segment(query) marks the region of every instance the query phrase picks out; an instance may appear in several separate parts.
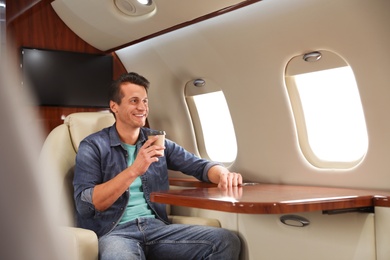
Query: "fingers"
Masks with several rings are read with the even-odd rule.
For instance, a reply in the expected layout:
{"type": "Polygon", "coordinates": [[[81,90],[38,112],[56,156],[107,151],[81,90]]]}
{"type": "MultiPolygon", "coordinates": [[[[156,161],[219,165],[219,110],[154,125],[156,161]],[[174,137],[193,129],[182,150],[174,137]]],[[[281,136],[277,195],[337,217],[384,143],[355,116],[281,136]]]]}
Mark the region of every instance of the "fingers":
{"type": "Polygon", "coordinates": [[[157,141],[158,140],[158,136],[157,135],[155,136],[149,136],[148,140],[144,143],[143,147],[149,147],[153,145],[153,143],[157,141]]]}
{"type": "Polygon", "coordinates": [[[220,177],[220,181],[218,185],[218,186],[222,191],[223,196],[236,199],[241,199],[243,190],[241,186],[243,181],[241,174],[233,172],[229,172],[227,173],[221,173],[220,177]]]}
{"type": "Polygon", "coordinates": [[[243,181],[241,174],[233,172],[230,172],[226,173],[221,173],[219,182],[218,187],[221,188],[235,187],[241,185],[243,181]]]}
{"type": "Polygon", "coordinates": [[[236,177],[234,179],[234,185],[232,186],[237,186],[242,185],[243,181],[242,175],[237,173],[236,172],[236,177]]]}
{"type": "Polygon", "coordinates": [[[164,156],[164,147],[158,146],[152,145],[154,146],[149,147],[146,149],[145,150],[145,154],[146,158],[155,158],[159,157],[164,156]]]}

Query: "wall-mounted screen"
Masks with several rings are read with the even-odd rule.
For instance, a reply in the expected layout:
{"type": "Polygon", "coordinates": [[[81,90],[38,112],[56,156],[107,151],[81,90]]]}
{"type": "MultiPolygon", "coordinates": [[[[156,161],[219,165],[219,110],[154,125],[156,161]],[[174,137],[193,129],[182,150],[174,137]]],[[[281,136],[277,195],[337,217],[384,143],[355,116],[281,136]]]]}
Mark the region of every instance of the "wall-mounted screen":
{"type": "Polygon", "coordinates": [[[113,77],[113,59],[111,55],[102,55],[61,51],[37,49],[23,47],[21,50],[21,64],[23,79],[23,85],[31,88],[32,92],[36,97],[39,106],[67,106],[90,107],[108,107],[108,89],[113,77]]]}

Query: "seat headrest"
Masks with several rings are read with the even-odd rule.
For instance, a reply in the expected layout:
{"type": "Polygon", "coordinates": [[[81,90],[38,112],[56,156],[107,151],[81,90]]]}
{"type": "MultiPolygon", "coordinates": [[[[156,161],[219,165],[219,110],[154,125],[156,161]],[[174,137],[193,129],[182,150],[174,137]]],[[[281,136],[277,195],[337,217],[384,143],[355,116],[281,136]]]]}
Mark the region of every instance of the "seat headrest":
{"type": "Polygon", "coordinates": [[[82,140],[89,135],[114,124],[115,120],[114,116],[109,112],[81,112],[77,113],[73,113],[69,115],[65,118],[64,122],[68,127],[73,146],[77,154],[79,145],[82,140]]]}

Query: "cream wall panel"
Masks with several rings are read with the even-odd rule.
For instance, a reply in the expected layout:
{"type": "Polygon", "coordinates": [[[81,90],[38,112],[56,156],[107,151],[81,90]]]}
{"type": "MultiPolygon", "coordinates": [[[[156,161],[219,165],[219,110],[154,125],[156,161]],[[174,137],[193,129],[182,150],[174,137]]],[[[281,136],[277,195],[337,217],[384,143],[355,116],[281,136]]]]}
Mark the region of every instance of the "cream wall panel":
{"type": "Polygon", "coordinates": [[[261,182],[389,189],[390,177],[387,170],[388,155],[390,147],[390,121],[386,120],[390,106],[390,89],[388,85],[388,69],[390,65],[390,29],[390,0],[363,1],[357,0],[332,1],[326,0],[265,0],[226,14],[149,40],[123,49],[116,52],[128,71],[139,71],[151,80],[150,99],[151,113],[149,118],[152,127],[165,129],[169,137],[193,152],[197,153],[193,129],[184,98],[184,86],[190,80],[200,77],[210,78],[223,90],[228,102],[238,142],[238,156],[231,169],[242,173],[247,180],[261,182]],[[369,149],[364,161],[357,167],[348,170],[318,169],[306,162],[299,149],[291,110],[284,82],[284,68],[291,57],[307,52],[321,49],[333,51],[343,57],[353,68],[358,83],[369,133],[369,149]]]}
{"type": "Polygon", "coordinates": [[[382,207],[376,207],[375,210],[375,226],[376,240],[377,260],[385,260],[390,259],[390,235],[389,237],[390,231],[390,208],[382,207]]]}
{"type": "Polygon", "coordinates": [[[375,260],[375,244],[374,221],[374,214],[351,213],[335,215],[324,215],[320,212],[313,212],[309,213],[298,213],[297,215],[307,218],[311,223],[305,227],[293,227],[282,224],[279,220],[281,215],[239,215],[239,230],[244,246],[242,259],[258,260],[262,259],[283,260],[287,259],[294,260],[308,260],[310,259],[323,260],[335,259],[340,260],[375,260]]]}

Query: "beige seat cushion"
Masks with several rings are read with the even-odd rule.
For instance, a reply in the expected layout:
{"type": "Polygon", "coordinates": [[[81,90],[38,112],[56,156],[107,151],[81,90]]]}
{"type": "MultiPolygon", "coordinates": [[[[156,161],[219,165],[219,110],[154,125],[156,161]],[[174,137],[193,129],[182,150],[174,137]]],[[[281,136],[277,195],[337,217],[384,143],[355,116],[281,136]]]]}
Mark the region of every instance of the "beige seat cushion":
{"type": "Polygon", "coordinates": [[[102,112],[81,112],[71,114],[66,117],[64,123],[68,126],[73,146],[77,154],[79,145],[82,140],[89,135],[114,124],[115,120],[114,116],[108,111],[102,112]]]}

